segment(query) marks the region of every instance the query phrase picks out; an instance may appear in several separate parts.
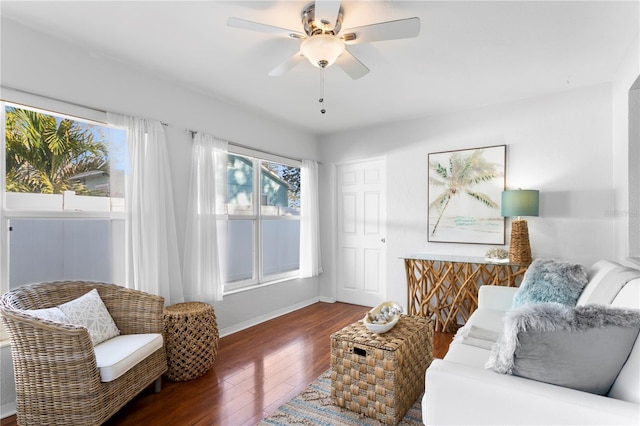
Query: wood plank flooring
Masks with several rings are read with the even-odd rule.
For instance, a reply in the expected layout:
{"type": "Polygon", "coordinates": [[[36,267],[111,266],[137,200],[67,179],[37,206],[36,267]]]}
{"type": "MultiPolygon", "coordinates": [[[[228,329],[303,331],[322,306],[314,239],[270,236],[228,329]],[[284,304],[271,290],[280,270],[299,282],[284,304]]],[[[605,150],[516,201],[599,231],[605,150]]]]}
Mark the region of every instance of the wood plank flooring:
{"type": "MultiPolygon", "coordinates": [[[[362,318],[368,307],[339,303],[318,303],[220,339],[218,354],[213,368],[199,379],[183,382],[173,382],[163,379],[163,390],[155,395],[149,387],[124,407],[105,424],[110,425],[216,425],[235,426],[254,425],[280,406],[298,394],[330,366],[330,335],[345,326],[362,318]]],[[[434,356],[444,357],[452,336],[444,333],[436,333],[434,345],[434,356]]],[[[1,421],[1,426],[16,426],[16,417],[12,416],[1,421]]]]}

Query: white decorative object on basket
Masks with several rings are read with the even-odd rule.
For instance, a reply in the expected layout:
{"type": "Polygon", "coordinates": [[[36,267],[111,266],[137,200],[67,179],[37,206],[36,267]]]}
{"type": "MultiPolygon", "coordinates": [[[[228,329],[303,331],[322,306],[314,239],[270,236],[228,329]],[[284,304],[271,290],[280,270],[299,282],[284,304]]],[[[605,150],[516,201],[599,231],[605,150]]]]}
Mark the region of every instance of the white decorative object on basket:
{"type": "Polygon", "coordinates": [[[387,332],[393,328],[400,318],[403,308],[398,304],[394,302],[383,302],[383,303],[372,309],[368,312],[363,319],[363,323],[368,330],[375,333],[380,334],[387,332]]]}

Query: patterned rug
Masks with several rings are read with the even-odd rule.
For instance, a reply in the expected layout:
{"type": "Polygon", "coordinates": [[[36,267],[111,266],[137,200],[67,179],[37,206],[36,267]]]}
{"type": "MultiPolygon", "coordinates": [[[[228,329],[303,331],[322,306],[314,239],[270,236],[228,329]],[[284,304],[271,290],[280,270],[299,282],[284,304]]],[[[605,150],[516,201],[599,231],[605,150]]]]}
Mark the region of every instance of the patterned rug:
{"type": "MultiPolygon", "coordinates": [[[[361,415],[333,404],[330,398],[330,370],[327,370],[299,395],[279,408],[272,414],[259,423],[260,426],[272,426],[303,425],[314,426],[318,425],[327,426],[358,425],[381,425],[379,421],[361,415]]],[[[398,424],[402,426],[423,426],[421,416],[421,395],[398,424]]]]}

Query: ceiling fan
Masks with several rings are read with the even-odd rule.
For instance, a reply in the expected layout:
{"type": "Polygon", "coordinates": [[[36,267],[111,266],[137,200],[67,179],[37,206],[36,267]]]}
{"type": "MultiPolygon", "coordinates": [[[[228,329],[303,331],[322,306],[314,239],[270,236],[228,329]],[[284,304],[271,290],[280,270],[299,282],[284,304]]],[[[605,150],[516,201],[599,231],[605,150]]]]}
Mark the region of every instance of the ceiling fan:
{"type": "Polygon", "coordinates": [[[296,31],[233,17],[228,19],[228,26],[278,35],[301,41],[299,52],[294,55],[271,71],[269,76],[280,76],[288,72],[306,58],[313,65],[323,69],[335,64],[342,69],[353,79],[361,78],[369,72],[369,68],[357,59],[349,50],[349,46],[355,44],[417,37],[420,31],[420,19],[416,17],[378,23],[342,30],[344,11],[340,1],[330,0],[318,0],[306,6],[302,12],[302,24],[304,32],[296,31]]]}

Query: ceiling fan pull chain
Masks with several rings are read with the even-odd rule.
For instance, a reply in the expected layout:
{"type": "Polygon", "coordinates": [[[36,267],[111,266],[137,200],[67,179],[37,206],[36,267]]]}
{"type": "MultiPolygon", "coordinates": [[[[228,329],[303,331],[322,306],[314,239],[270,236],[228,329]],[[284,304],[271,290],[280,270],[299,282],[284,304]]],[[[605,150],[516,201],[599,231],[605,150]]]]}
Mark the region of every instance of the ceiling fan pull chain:
{"type": "Polygon", "coordinates": [[[325,68],[321,66],[320,71],[321,75],[320,82],[320,93],[319,102],[321,105],[320,113],[324,114],[326,113],[326,109],[324,107],[324,72],[325,68]]]}

